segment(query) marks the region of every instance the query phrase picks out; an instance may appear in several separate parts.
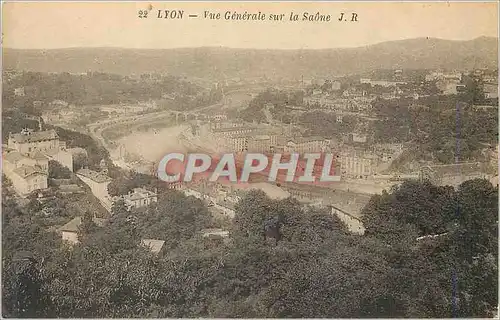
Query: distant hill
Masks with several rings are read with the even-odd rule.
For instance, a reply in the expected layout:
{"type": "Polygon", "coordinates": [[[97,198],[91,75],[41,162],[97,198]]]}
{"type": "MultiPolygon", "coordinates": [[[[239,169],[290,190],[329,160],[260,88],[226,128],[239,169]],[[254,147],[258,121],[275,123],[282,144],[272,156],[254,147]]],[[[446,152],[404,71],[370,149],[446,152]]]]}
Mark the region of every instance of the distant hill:
{"type": "Polygon", "coordinates": [[[3,63],[5,68],[47,72],[76,72],[97,71],[121,74],[138,74],[146,72],[168,72],[172,74],[184,74],[190,76],[207,77],[211,75],[218,78],[222,76],[230,77],[260,76],[299,77],[303,75],[344,75],[370,71],[376,69],[432,69],[436,68],[455,69],[489,67],[497,67],[498,38],[482,37],[468,41],[455,41],[430,38],[423,38],[386,42],[363,47],[315,50],[272,50],[238,49],[219,47],[185,48],[179,49],[135,49],[113,48],[80,48],[41,50],[4,49],[3,63]]]}

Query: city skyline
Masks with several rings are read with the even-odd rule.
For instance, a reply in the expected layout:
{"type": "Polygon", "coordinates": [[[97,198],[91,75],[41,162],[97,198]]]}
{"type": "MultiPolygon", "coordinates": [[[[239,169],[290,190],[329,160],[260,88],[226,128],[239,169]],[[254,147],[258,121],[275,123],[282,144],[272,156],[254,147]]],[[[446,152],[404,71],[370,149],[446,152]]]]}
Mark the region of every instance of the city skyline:
{"type": "Polygon", "coordinates": [[[10,49],[51,49],[89,47],[106,47],[140,49],[166,49],[204,47],[223,47],[239,49],[325,49],[362,47],[384,42],[418,38],[434,38],[448,40],[466,41],[482,37],[498,37],[498,8],[496,2],[470,3],[463,2],[441,3],[315,3],[293,2],[284,4],[244,2],[212,3],[149,3],[152,9],[148,19],[139,19],[136,13],[147,8],[148,3],[56,3],[8,2],[3,7],[3,46],[10,49]],[[228,21],[223,18],[225,11],[272,14],[284,13],[284,21],[228,21]],[[291,11],[302,17],[302,12],[330,14],[331,22],[288,21],[291,11]],[[184,10],[186,14],[197,14],[197,18],[177,20],[160,19],[155,16],[157,10],[184,10]],[[359,22],[335,22],[343,11],[347,15],[356,12],[359,22]],[[220,20],[204,19],[205,10],[223,15],[220,20]]]}

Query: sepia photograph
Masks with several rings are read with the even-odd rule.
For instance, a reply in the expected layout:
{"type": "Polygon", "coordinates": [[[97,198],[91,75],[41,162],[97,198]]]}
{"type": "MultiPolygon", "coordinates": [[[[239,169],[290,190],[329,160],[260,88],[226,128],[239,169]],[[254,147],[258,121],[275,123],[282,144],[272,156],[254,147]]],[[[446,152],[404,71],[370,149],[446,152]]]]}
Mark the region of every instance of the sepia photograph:
{"type": "Polygon", "coordinates": [[[148,1],[2,1],[1,122],[2,147],[1,212],[1,300],[2,318],[492,318],[498,319],[499,105],[498,65],[499,1],[370,2],[148,1]]]}

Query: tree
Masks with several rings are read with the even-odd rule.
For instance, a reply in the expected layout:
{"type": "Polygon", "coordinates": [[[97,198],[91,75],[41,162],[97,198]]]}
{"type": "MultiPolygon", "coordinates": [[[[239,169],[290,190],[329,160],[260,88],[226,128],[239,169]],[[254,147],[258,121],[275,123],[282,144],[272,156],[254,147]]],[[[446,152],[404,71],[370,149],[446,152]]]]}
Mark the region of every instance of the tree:
{"type": "Polygon", "coordinates": [[[93,219],[93,215],[90,211],[86,211],[81,220],[81,223],[78,227],[78,236],[80,241],[82,241],[82,237],[83,238],[96,232],[98,227],[94,221],[93,219]]]}
{"type": "Polygon", "coordinates": [[[419,236],[438,234],[446,232],[456,212],[457,205],[452,187],[440,187],[434,186],[428,182],[421,183],[414,181],[407,181],[393,189],[392,194],[384,193],[380,196],[374,196],[363,210],[365,227],[367,235],[373,235],[392,244],[401,243],[402,238],[408,241],[413,241],[419,236]]]}
{"type": "Polygon", "coordinates": [[[72,177],[72,173],[67,167],[63,166],[58,162],[56,161],[50,160],[48,164],[48,177],[52,179],[69,179],[72,177]]]}

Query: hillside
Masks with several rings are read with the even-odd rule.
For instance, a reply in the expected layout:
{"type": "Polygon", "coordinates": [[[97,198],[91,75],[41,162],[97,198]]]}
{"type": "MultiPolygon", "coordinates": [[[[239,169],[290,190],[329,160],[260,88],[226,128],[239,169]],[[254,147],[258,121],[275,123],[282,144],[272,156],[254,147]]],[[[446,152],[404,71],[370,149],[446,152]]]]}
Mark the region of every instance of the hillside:
{"type": "Polygon", "coordinates": [[[430,38],[423,38],[386,42],[364,47],[315,50],[271,50],[235,49],[220,47],[187,48],[177,49],[134,49],[112,48],[80,48],[39,50],[4,49],[3,56],[4,68],[48,72],[85,72],[89,70],[121,74],[152,72],[168,72],[174,74],[185,74],[191,76],[236,77],[257,76],[299,77],[303,75],[343,75],[368,71],[376,69],[426,69],[441,68],[445,69],[491,67],[497,67],[498,38],[481,37],[470,41],[455,41],[430,38]]]}

